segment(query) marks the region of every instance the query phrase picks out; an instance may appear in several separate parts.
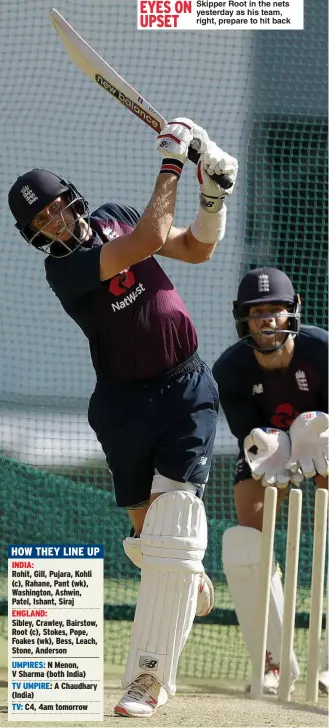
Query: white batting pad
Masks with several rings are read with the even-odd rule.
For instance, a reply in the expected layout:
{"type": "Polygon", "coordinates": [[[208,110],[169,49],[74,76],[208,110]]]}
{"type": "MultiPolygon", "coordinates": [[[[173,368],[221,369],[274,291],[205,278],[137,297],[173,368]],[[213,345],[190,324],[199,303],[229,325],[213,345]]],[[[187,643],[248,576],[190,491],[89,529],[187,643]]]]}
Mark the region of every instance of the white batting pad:
{"type": "Polygon", "coordinates": [[[141,581],[125,675],[122,681],[123,687],[127,687],[140,674],[149,673],[153,674],[170,695],[174,695],[176,690],[176,676],[178,661],[191,629],[195,615],[199,585],[199,575],[204,571],[202,562],[207,544],[207,524],[203,502],[191,493],[177,491],[160,495],[149,507],[140,538],[142,555],[141,572],[141,581]]]}
{"type": "MultiPolygon", "coordinates": [[[[249,527],[236,526],[226,530],[223,535],[222,552],[223,567],[231,596],[242,632],[252,661],[254,660],[258,630],[257,629],[257,599],[259,591],[259,574],[261,551],[261,532],[249,527]]],[[[283,591],[281,579],[273,556],[270,596],[267,643],[267,651],[270,655],[272,664],[280,665],[283,610],[283,591]]],[[[299,675],[299,667],[294,654],[291,666],[291,673],[294,681],[299,675]]]]}
{"type": "Polygon", "coordinates": [[[142,556],[140,542],[140,538],[130,537],[126,537],[123,541],[123,548],[127,556],[137,568],[141,569],[142,561],[142,556]]]}

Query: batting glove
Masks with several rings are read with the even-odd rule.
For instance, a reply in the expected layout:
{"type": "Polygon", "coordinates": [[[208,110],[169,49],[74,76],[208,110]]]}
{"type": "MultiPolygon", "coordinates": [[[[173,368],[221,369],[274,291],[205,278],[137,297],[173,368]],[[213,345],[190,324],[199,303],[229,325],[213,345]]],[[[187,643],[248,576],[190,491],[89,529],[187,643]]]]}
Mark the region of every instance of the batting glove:
{"type": "Polygon", "coordinates": [[[263,487],[274,486],[279,489],[283,489],[287,487],[291,478],[285,464],[290,453],[290,439],[288,434],[281,430],[266,428],[254,428],[244,440],[244,451],[246,460],[250,467],[253,479],[260,480],[263,487]]]}
{"type": "Polygon", "coordinates": [[[297,417],[291,426],[289,431],[291,442],[291,455],[289,459],[286,463],[286,468],[291,471],[293,482],[296,473],[301,472],[304,478],[313,478],[317,473],[325,477],[328,475],[329,464],[328,451],[329,416],[326,413],[315,411],[303,413],[297,417]]]}
{"type": "Polygon", "coordinates": [[[221,207],[226,196],[232,194],[235,185],[238,169],[238,163],[236,159],[219,148],[215,143],[211,142],[206,151],[201,154],[197,167],[197,177],[200,187],[200,201],[203,208],[210,212],[218,212],[221,207]],[[212,178],[214,174],[219,175],[223,174],[227,175],[231,178],[233,185],[228,189],[224,189],[212,178]]]}
{"type": "Polygon", "coordinates": [[[157,138],[156,147],[163,159],[160,173],[167,173],[174,174],[179,178],[188,156],[188,150],[193,138],[193,121],[183,118],[177,118],[167,123],[163,128],[157,138]]]}
{"type": "Polygon", "coordinates": [[[191,143],[191,147],[201,154],[207,150],[207,148],[214,144],[209,138],[207,131],[193,122],[191,122],[193,130],[193,139],[191,143]]]}

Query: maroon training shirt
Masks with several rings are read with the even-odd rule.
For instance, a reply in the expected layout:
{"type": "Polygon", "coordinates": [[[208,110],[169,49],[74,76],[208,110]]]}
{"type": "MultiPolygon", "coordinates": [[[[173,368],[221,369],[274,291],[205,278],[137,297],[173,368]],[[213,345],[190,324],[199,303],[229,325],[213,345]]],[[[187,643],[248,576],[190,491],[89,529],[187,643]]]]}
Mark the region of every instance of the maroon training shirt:
{"type": "Polygon", "coordinates": [[[88,339],[93,365],[98,378],[131,381],[158,376],[175,367],[195,353],[198,344],[195,328],[182,300],[164,271],[154,258],[150,257],[102,283],[99,277],[99,261],[101,247],[104,241],[132,232],[140,216],[138,212],[132,208],[107,202],[91,215],[91,225],[95,233],[89,246],[82,246],[67,257],[47,257],[45,264],[47,281],[68,314],[80,327],[88,339]]]}

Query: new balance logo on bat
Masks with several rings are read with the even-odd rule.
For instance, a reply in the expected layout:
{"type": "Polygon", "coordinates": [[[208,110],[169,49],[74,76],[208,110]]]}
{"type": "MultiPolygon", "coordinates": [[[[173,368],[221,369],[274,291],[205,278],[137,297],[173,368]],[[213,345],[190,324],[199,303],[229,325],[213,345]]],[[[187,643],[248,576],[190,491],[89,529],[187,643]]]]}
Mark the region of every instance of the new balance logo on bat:
{"type": "Polygon", "coordinates": [[[161,131],[161,126],[159,121],[153,117],[138,104],[132,100],[103,77],[97,73],[95,76],[95,80],[100,86],[106,90],[115,98],[128,108],[137,116],[154,129],[159,132],[161,131]]]}

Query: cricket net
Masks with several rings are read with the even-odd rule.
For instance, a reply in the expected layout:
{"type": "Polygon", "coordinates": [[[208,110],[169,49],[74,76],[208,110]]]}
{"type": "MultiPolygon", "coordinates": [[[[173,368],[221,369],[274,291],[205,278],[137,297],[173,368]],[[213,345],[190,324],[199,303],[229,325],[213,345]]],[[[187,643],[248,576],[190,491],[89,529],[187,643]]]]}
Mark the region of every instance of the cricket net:
{"type": "MultiPolygon", "coordinates": [[[[109,199],[145,209],[159,165],[154,148],[154,133],[85,77],[70,63],[49,21],[46,0],[35,0],[33,4],[12,0],[1,5],[2,91],[0,98],[3,148],[7,155],[0,158],[0,200],[2,224],[0,282],[1,337],[0,358],[0,561],[1,615],[6,615],[7,543],[96,542],[105,544],[105,652],[112,665],[122,666],[126,658],[138,584],[138,572],[123,554],[121,541],[129,532],[128,516],[115,508],[112,483],[99,447],[87,423],[86,412],[94,380],[86,341],[45,284],[42,254],[28,248],[15,232],[6,201],[7,191],[19,175],[34,167],[45,167],[73,181],[94,208],[109,199]]],[[[110,5],[101,0],[87,4],[71,0],[66,17],[85,39],[167,118],[185,114],[206,127],[211,137],[240,160],[239,180],[229,205],[226,237],[210,263],[204,266],[189,266],[165,260],[163,264],[191,312],[199,335],[200,352],[209,365],[236,339],[231,309],[239,277],[249,268],[266,264],[283,267],[302,297],[304,322],[326,327],[327,225],[327,135],[326,62],[327,58],[326,7],[324,0],[309,0],[305,7],[305,31],[190,31],[170,32],[136,31],[135,0],[114,0],[110,5]]],[[[232,490],[236,445],[220,413],[213,465],[205,500],[209,524],[209,545],[204,564],[216,587],[215,611],[205,620],[196,622],[180,663],[181,674],[192,677],[246,679],[249,664],[221,567],[221,540],[224,529],[235,523],[232,490]]],[[[310,590],[314,495],[312,482],[305,485],[296,622],[296,647],[303,671],[305,667],[310,590]]],[[[189,224],[198,205],[198,191],[191,164],[180,180],[176,225],[189,224]]],[[[286,506],[276,531],[276,554],[283,570],[286,540],[286,506]]],[[[5,633],[5,617],[0,619],[0,635],[5,633]]]]}

